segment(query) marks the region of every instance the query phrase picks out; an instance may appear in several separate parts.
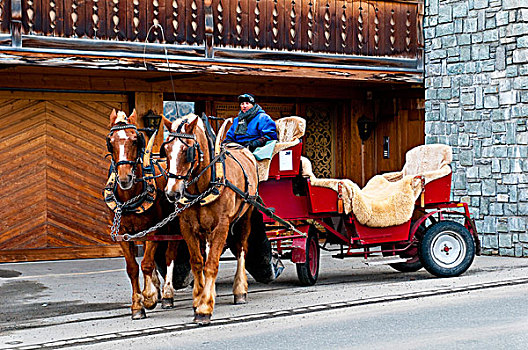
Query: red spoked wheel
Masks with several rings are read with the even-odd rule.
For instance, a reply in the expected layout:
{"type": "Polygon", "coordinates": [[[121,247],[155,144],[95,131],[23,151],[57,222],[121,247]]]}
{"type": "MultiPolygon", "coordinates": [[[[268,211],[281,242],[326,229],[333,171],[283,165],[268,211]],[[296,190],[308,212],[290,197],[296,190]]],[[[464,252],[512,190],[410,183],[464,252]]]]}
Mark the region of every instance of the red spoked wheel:
{"type": "Polygon", "coordinates": [[[318,234],[316,228],[310,227],[306,241],[306,263],[296,263],[297,275],[302,286],[310,286],[315,284],[318,278],[320,255],[320,251],[318,239],[318,234]]]}

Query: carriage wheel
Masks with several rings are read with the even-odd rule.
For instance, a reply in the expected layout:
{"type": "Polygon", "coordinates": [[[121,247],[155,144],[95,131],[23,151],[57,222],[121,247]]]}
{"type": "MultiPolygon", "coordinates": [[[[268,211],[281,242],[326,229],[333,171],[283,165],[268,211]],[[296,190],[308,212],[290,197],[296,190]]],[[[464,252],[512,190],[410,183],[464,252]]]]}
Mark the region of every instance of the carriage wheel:
{"type": "Polygon", "coordinates": [[[306,263],[296,263],[297,275],[302,286],[310,286],[315,284],[318,278],[320,255],[320,251],[317,231],[312,227],[310,227],[306,241],[306,263]]]}
{"type": "Polygon", "coordinates": [[[462,225],[453,221],[441,221],[429,227],[420,243],[420,260],[427,271],[438,277],[452,277],[460,275],[468,269],[472,263],[475,255],[475,242],[473,237],[469,231],[462,225]]]}

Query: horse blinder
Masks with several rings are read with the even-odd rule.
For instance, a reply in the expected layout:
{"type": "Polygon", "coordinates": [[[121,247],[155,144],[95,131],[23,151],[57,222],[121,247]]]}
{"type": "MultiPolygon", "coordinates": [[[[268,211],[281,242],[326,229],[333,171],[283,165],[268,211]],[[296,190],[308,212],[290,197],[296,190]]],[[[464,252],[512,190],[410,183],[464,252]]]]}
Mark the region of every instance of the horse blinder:
{"type": "Polygon", "coordinates": [[[196,146],[194,145],[192,146],[187,148],[186,155],[186,161],[189,163],[191,163],[195,161],[196,153],[196,146]]]}

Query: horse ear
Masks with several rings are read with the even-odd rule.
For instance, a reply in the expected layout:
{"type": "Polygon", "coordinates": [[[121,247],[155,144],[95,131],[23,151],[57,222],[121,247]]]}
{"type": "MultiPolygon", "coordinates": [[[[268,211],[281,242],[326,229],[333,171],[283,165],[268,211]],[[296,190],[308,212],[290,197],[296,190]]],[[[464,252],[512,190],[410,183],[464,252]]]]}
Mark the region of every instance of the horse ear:
{"type": "Polygon", "coordinates": [[[194,133],[195,128],[197,124],[199,118],[200,117],[196,116],[195,117],[189,124],[188,128],[186,128],[188,133],[194,133]]]}
{"type": "Polygon", "coordinates": [[[117,117],[117,113],[115,109],[113,109],[111,113],[109,118],[110,122],[110,126],[113,126],[115,123],[115,121],[117,117]]]}
{"type": "Polygon", "coordinates": [[[128,119],[129,124],[136,124],[137,120],[137,114],[135,108],[134,108],[128,119]]]}
{"type": "Polygon", "coordinates": [[[167,128],[169,132],[172,131],[172,122],[167,118],[163,115],[162,114],[163,123],[166,128],[167,128]]]}

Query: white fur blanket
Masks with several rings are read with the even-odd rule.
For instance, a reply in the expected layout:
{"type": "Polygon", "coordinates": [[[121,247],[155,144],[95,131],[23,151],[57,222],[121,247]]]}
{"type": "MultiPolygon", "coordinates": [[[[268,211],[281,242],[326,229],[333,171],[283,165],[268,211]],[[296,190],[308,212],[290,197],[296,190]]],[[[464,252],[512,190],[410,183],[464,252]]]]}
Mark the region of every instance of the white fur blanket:
{"type": "Polygon", "coordinates": [[[426,183],[447,175],[452,171],[449,165],[452,159],[452,152],[450,147],[445,145],[423,145],[410,150],[406,156],[406,163],[402,171],[374,176],[362,189],[349,179],[317,179],[311,170],[311,164],[309,160],[303,157],[301,159],[303,172],[303,176],[309,177],[312,185],[322,187],[330,188],[338,192],[341,184],[341,189],[344,213],[348,214],[352,212],[361,224],[371,227],[387,227],[402,224],[411,219],[417,199],[423,191],[421,181],[417,176],[423,176],[426,183]]]}

